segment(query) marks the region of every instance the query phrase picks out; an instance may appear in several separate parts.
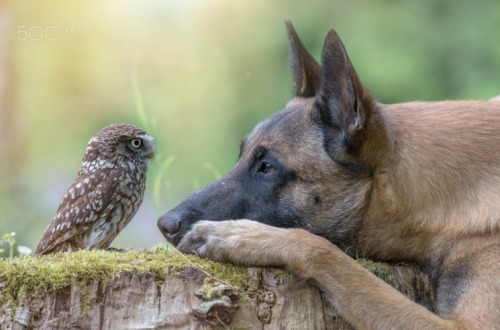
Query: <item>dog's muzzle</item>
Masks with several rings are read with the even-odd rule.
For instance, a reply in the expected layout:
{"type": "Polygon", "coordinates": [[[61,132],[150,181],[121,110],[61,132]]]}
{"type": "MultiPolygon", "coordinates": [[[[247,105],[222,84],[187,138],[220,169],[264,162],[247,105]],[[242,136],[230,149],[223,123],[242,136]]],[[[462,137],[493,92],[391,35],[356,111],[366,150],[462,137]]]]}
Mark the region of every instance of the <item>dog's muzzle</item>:
{"type": "Polygon", "coordinates": [[[195,211],[188,211],[177,208],[174,209],[166,213],[159,218],[157,224],[159,229],[168,242],[175,246],[177,246],[180,241],[189,230],[194,222],[199,218],[199,212],[195,211]]]}

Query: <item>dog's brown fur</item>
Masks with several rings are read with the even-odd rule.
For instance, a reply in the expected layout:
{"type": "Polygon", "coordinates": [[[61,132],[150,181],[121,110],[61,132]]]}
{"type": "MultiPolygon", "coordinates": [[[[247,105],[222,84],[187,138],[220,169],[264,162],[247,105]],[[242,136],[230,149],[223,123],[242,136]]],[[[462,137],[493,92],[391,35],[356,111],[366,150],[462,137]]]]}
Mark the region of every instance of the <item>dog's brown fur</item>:
{"type": "Polygon", "coordinates": [[[168,239],[185,252],[194,252],[209,258],[252,266],[281,266],[303,277],[312,279],[327,292],[337,311],[356,328],[393,329],[492,329],[500,327],[500,101],[468,101],[420,102],[386,105],[375,102],[360,82],[336,33],[331,30],[326,39],[321,68],[310,56],[288,23],[292,65],[296,94],[284,110],[259,124],[243,143],[241,156],[234,168],[226,177],[202,190],[159,220],[159,227],[168,239]],[[379,260],[412,262],[429,267],[436,289],[436,301],[433,313],[411,301],[363,268],[347,254],[368,257],[379,260]],[[259,190],[242,179],[242,173],[258,174],[260,185],[273,184],[273,193],[260,201],[259,190]],[[237,213],[242,197],[235,204],[231,202],[242,189],[254,199],[237,213]],[[255,173],[248,170],[256,160],[284,164],[273,168],[262,167],[255,173]],[[281,200],[270,214],[264,210],[275,199],[281,200]],[[294,222],[287,225],[280,213],[293,215],[294,222]],[[245,217],[254,220],[199,221],[204,219],[217,220],[245,217]],[[223,196],[226,205],[208,203],[223,196]],[[284,170],[293,175],[279,177],[284,170]],[[258,156],[259,150],[265,150],[264,156],[258,156]]]}

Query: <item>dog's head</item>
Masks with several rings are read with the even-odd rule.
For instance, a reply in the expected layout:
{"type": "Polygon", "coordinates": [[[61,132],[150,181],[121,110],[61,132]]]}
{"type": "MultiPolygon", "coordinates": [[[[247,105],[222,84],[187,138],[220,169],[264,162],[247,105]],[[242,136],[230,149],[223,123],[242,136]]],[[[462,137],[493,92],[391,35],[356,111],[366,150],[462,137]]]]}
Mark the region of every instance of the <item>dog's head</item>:
{"type": "Polygon", "coordinates": [[[291,69],[295,90],[295,96],[284,109],[261,122],[243,140],[238,161],[227,175],[193,194],[158,220],[158,227],[169,242],[177,245],[193,224],[200,220],[249,219],[279,227],[303,228],[337,242],[341,241],[349,244],[358,226],[370,190],[373,165],[378,149],[383,148],[383,143],[366,143],[367,140],[378,140],[380,135],[373,127],[380,118],[375,118],[374,111],[377,105],[360,82],[341,41],[334,30],[328,33],[324,46],[321,67],[309,54],[299,39],[291,24],[287,23],[289,39],[291,69]]]}

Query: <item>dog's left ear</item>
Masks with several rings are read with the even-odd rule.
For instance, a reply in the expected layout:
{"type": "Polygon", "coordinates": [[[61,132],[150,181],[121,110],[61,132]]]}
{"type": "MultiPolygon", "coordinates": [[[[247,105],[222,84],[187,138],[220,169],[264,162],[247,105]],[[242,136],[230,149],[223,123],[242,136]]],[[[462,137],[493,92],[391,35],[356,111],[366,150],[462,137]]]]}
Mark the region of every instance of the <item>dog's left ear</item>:
{"type": "Polygon", "coordinates": [[[322,55],[322,63],[320,75],[321,79],[319,90],[316,96],[316,103],[327,141],[325,145],[329,154],[336,160],[349,162],[358,152],[366,137],[367,124],[370,118],[374,102],[371,96],[361,83],[353,67],[342,42],[335,31],[331,29],[326,38],[322,55]]]}
{"type": "Polygon", "coordinates": [[[307,50],[299,38],[291,22],[286,20],[286,26],[289,39],[289,53],[290,67],[294,85],[295,96],[300,97],[314,97],[319,87],[320,73],[320,66],[307,50]]]}

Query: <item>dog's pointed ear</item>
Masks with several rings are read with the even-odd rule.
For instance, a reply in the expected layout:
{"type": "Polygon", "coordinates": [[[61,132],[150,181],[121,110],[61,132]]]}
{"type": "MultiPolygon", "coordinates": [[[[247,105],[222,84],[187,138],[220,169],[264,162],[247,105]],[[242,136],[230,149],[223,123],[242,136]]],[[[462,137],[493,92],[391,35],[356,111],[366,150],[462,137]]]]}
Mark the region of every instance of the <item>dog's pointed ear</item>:
{"type": "Polygon", "coordinates": [[[329,153],[337,159],[350,158],[348,154],[354,155],[364,141],[366,134],[367,126],[373,107],[374,102],[371,96],[361,83],[353,67],[342,42],[335,31],[331,29],[326,38],[322,55],[322,63],[320,77],[320,86],[316,98],[316,103],[322,123],[326,128],[327,137],[332,143],[326,145],[329,153]]]}
{"type": "Polygon", "coordinates": [[[300,97],[314,97],[319,88],[320,74],[320,66],[304,46],[298,36],[290,21],[285,21],[289,39],[289,53],[290,67],[294,85],[295,96],[300,97]]]}

